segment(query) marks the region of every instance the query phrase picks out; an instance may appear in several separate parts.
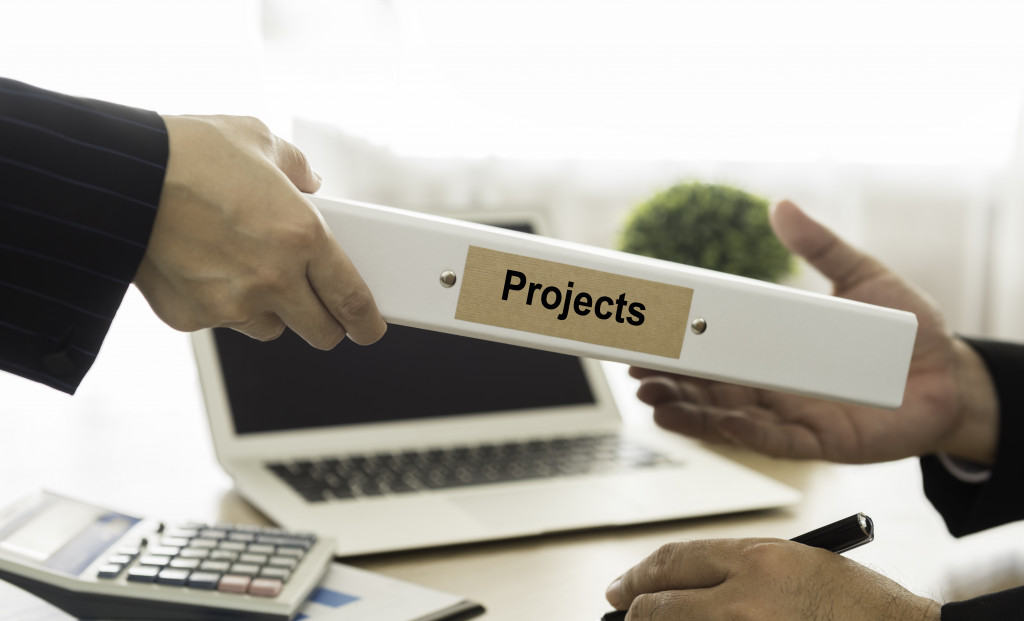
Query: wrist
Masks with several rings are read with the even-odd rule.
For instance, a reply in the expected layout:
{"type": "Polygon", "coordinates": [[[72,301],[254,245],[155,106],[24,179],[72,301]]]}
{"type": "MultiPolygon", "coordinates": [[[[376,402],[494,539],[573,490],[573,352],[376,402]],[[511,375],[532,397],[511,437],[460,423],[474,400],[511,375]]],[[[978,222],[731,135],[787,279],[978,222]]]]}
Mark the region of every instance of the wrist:
{"type": "Polygon", "coordinates": [[[916,621],[941,621],[941,605],[937,602],[928,598],[923,597],[919,597],[919,606],[920,615],[912,618],[916,621]]]}
{"type": "Polygon", "coordinates": [[[954,353],[954,372],[957,389],[956,398],[959,423],[954,429],[940,444],[937,450],[951,456],[990,467],[994,462],[998,440],[999,412],[998,396],[991,376],[981,356],[962,339],[955,338],[953,343],[954,353]]]}

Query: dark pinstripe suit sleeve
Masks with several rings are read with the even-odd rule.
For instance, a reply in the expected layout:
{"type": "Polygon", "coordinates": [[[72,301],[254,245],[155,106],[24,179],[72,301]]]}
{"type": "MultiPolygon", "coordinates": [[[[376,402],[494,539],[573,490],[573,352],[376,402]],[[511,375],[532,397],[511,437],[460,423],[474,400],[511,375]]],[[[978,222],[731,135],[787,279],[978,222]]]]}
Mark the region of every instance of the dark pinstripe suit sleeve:
{"type": "Polygon", "coordinates": [[[73,394],[92,364],[145,251],[158,206],[168,154],[166,126],[157,113],[47,91],[6,79],[0,79],[0,368],[73,394]]]}

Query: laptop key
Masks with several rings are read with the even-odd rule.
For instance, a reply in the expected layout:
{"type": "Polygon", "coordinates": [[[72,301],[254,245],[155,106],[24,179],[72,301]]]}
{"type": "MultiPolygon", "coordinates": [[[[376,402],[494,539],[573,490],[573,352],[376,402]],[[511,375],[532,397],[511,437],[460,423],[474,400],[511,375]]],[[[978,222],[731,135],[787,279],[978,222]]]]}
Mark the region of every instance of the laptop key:
{"type": "Polygon", "coordinates": [[[268,464],[269,468],[297,492],[312,503],[332,499],[344,500],[362,496],[374,497],[384,494],[399,494],[425,490],[563,476],[574,476],[676,465],[662,455],[626,442],[616,435],[596,435],[586,437],[520,441],[474,446],[458,446],[425,450],[325,458],[319,460],[268,464]]]}

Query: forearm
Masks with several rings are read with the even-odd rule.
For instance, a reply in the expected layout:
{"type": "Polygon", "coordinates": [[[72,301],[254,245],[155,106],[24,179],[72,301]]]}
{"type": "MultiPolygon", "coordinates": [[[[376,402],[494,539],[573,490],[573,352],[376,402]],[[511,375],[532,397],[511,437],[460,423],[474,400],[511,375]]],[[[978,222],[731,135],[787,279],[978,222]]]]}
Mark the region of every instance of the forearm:
{"type": "Polygon", "coordinates": [[[0,332],[0,368],[68,392],[74,392],[91,365],[143,255],[155,217],[166,166],[168,145],[164,124],[156,113],[46,91],[10,80],[0,79],[0,202],[0,332]]]}

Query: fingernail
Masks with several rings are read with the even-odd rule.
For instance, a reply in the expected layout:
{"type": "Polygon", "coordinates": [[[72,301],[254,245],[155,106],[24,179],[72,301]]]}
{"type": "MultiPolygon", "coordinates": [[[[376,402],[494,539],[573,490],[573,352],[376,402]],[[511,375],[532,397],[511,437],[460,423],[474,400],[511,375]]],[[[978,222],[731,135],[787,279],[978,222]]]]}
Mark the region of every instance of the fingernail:
{"type": "Polygon", "coordinates": [[[318,182],[322,182],[323,178],[321,174],[318,171],[314,170],[312,172],[313,174],[316,178],[318,182]]]}
{"type": "Polygon", "coordinates": [[[616,579],[606,588],[606,598],[611,605],[617,608],[619,607],[619,600],[621,596],[620,590],[621,586],[621,579],[616,579]]]}

